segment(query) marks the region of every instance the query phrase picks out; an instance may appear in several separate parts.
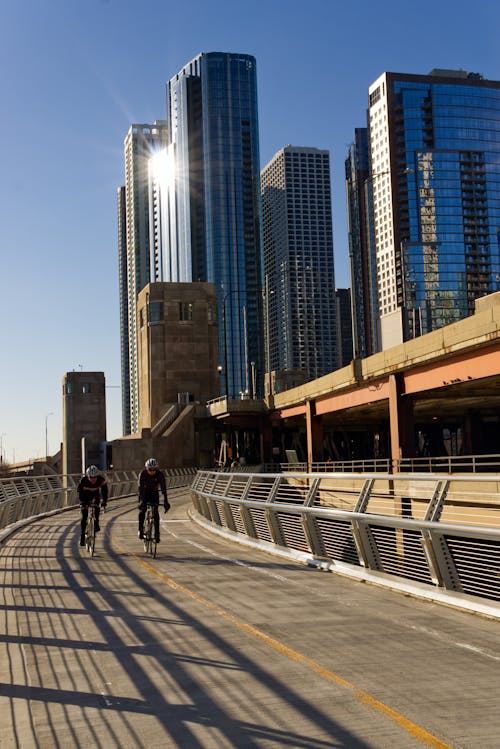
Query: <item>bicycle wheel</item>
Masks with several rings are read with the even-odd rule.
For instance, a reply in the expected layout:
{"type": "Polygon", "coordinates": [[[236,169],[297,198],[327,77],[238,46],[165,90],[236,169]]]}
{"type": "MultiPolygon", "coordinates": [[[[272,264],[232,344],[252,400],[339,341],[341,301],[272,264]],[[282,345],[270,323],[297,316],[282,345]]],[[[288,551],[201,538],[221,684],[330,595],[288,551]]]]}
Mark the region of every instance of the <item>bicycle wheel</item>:
{"type": "Polygon", "coordinates": [[[89,509],[89,513],[88,518],[86,529],[86,547],[90,556],[94,556],[95,542],[95,518],[93,509],[89,509]]]}

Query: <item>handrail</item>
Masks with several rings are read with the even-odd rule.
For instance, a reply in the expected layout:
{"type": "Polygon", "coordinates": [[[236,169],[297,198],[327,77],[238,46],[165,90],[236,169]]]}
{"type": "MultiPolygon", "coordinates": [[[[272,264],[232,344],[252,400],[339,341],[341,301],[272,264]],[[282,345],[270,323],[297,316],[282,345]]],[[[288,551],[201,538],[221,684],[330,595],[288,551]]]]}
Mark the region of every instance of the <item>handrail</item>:
{"type": "Polygon", "coordinates": [[[258,546],[359,577],[362,572],[367,579],[376,574],[377,582],[388,583],[396,580],[429,589],[436,589],[456,598],[486,601],[500,618],[500,607],[493,602],[500,601],[500,474],[458,475],[419,473],[395,474],[368,473],[225,473],[199,470],[191,488],[193,517],[208,527],[258,546]]]}

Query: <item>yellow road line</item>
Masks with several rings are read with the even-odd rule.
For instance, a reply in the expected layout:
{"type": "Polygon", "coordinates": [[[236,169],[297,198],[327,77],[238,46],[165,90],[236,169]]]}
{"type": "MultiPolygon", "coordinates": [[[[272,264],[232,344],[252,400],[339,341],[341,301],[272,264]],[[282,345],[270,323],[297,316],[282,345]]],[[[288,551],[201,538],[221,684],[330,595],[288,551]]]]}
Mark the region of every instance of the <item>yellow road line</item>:
{"type": "Polygon", "coordinates": [[[391,719],[416,739],[433,749],[454,749],[448,744],[440,740],[415,723],[375,698],[374,696],[333,672],[254,627],[246,623],[222,608],[192,591],[158,570],[142,558],[115,543],[120,550],[132,558],[140,565],[161,580],[171,588],[189,597],[248,634],[266,644],[271,648],[293,661],[300,663],[324,679],[342,686],[351,691],[355,699],[391,719]]]}

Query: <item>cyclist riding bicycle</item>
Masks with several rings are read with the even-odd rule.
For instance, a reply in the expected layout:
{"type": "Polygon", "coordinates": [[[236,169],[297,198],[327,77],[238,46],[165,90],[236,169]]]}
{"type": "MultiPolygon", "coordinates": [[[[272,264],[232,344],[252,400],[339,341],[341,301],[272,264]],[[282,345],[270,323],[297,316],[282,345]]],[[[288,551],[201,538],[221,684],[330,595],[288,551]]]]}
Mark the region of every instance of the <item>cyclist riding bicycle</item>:
{"type": "Polygon", "coordinates": [[[99,521],[101,499],[103,508],[107,506],[108,492],[108,486],[105,477],[100,474],[99,470],[95,465],[91,465],[86,470],[77,487],[77,492],[79,497],[81,514],[81,527],[80,546],[85,546],[85,532],[89,508],[92,503],[95,509],[96,532],[100,530],[99,521]]]}
{"type": "Polygon", "coordinates": [[[160,490],[163,495],[164,500],[163,504],[165,513],[171,508],[167,498],[166,480],[163,472],[159,469],[157,461],[153,458],[149,458],[140,474],[138,484],[138,492],[139,490],[138,538],[143,540],[143,528],[146,511],[148,503],[153,506],[153,512],[155,535],[155,542],[159,544],[160,538],[160,532],[159,528],[160,524],[158,507],[160,490]]]}

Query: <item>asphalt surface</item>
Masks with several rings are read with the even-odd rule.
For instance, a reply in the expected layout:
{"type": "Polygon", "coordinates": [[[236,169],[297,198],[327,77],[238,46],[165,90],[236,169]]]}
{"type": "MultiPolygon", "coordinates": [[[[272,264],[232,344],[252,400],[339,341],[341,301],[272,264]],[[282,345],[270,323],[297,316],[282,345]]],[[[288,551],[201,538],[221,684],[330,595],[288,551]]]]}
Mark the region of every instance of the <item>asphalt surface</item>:
{"type": "Polygon", "coordinates": [[[156,560],[147,557],[137,537],[136,504],[133,499],[113,501],[103,518],[94,558],[79,546],[79,516],[74,509],[21,528],[0,546],[0,749],[93,747],[210,749],[291,747],[295,749],[453,747],[457,749],[498,749],[500,745],[500,627],[498,622],[313,569],[215,538],[188,519],[189,495],[175,489],[169,496],[174,509],[162,519],[162,537],[156,560]]]}

